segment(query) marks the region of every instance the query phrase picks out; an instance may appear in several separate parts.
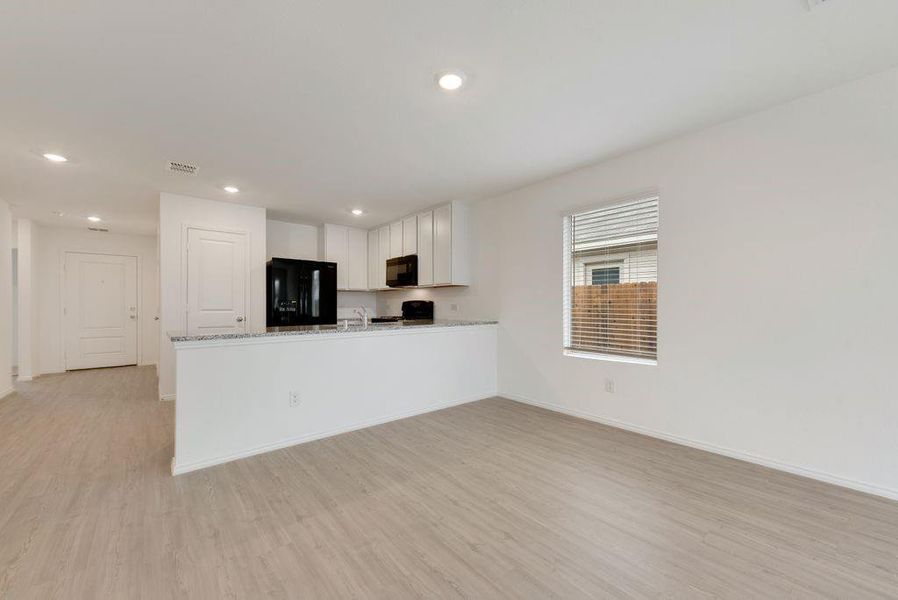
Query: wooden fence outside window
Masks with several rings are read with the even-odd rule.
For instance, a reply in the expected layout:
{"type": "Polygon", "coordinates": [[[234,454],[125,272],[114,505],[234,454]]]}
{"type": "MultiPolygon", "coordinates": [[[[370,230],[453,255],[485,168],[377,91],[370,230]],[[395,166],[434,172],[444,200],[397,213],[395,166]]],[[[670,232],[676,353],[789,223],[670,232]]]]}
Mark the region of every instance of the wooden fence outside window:
{"type": "Polygon", "coordinates": [[[657,355],[657,282],[648,282],[573,286],[572,293],[570,344],[571,348],[595,352],[602,352],[654,359],[657,355]]]}

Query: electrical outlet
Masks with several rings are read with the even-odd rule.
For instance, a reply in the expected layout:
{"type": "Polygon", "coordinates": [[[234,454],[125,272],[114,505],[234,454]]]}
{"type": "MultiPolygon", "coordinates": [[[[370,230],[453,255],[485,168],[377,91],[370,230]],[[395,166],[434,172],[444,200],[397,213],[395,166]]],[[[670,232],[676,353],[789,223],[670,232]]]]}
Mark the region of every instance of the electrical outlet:
{"type": "Polygon", "coordinates": [[[611,378],[606,378],[605,381],[605,391],[609,393],[614,393],[615,391],[615,381],[611,378]]]}
{"type": "Polygon", "coordinates": [[[454,303],[450,305],[450,310],[453,312],[457,312],[458,310],[458,304],[454,303]]]}
{"type": "Polygon", "coordinates": [[[289,392],[289,407],[297,407],[300,403],[300,396],[298,391],[294,390],[289,392]]]}

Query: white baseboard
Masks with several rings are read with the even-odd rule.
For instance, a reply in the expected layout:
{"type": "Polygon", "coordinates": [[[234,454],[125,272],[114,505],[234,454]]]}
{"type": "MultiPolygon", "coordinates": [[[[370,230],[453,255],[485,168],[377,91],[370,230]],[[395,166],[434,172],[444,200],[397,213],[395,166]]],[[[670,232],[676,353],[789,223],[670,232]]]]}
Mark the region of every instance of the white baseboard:
{"type": "Polygon", "coordinates": [[[685,446],[702,450],[804,477],[893,500],[898,500],[898,490],[849,479],[823,472],[759,456],[741,451],[723,447],[647,428],[622,421],[603,417],[555,404],[542,402],[514,394],[500,393],[500,397],[580,418],[685,446]]]}
{"type": "Polygon", "coordinates": [[[29,375],[19,375],[15,378],[17,382],[29,382],[33,380],[33,377],[29,375]]]}
{"type": "Polygon", "coordinates": [[[177,398],[175,394],[164,394],[159,397],[160,401],[173,401],[177,398]]]}
{"type": "Polygon", "coordinates": [[[473,397],[430,405],[422,408],[395,414],[375,419],[359,422],[335,429],[292,437],[272,443],[259,446],[240,452],[179,465],[172,458],[171,469],[174,476],[252,456],[353,431],[427,413],[484,399],[494,397],[496,393],[490,393],[473,397]]]}
{"type": "Polygon", "coordinates": [[[1,391],[0,392],[0,399],[1,399],[14,392],[15,391],[14,387],[9,387],[8,389],[1,391]]]}

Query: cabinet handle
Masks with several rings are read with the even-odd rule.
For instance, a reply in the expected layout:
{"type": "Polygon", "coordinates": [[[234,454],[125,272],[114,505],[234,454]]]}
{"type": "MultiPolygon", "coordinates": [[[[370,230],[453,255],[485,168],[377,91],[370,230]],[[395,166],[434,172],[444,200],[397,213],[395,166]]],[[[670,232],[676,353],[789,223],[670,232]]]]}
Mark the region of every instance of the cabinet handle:
{"type": "Polygon", "coordinates": [[[244,321],[244,317],[243,316],[240,316],[236,317],[236,319],[237,322],[242,322],[244,321]]]}

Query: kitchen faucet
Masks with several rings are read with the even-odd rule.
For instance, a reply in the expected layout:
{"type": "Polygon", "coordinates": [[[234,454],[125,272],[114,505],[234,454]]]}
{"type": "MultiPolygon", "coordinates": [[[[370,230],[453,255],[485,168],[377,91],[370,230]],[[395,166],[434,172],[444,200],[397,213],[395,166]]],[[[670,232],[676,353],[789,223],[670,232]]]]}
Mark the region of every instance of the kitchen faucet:
{"type": "Polygon", "coordinates": [[[367,307],[363,306],[355,310],[355,314],[359,316],[362,322],[363,327],[367,328],[369,324],[369,317],[367,307]]]}

